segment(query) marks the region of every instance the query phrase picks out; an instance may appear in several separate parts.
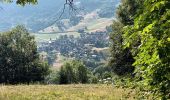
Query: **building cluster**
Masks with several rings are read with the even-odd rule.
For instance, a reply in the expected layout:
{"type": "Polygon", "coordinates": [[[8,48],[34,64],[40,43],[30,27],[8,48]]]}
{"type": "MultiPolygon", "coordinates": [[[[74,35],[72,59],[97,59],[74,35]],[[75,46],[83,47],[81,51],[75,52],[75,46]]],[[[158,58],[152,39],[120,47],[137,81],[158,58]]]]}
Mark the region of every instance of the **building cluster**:
{"type": "Polygon", "coordinates": [[[72,58],[79,59],[87,61],[100,61],[107,58],[105,54],[102,51],[93,49],[94,48],[103,48],[108,47],[109,43],[108,34],[105,32],[96,32],[92,33],[84,33],[80,34],[80,37],[76,38],[72,35],[71,36],[63,35],[61,36],[55,40],[51,40],[48,42],[42,42],[39,47],[38,50],[40,52],[46,52],[48,53],[53,51],[57,52],[66,57],[70,57],[72,58]]]}

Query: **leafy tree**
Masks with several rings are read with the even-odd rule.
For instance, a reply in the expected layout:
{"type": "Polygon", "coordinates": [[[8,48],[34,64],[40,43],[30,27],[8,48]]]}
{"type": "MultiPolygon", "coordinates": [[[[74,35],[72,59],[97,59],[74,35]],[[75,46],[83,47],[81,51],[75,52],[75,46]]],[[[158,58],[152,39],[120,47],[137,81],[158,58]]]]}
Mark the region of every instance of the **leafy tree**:
{"type": "Polygon", "coordinates": [[[0,77],[0,83],[9,83],[13,84],[20,83],[27,83],[31,82],[40,81],[44,79],[44,78],[48,73],[48,65],[44,63],[40,62],[38,53],[37,52],[37,48],[36,43],[33,36],[30,36],[27,30],[22,26],[17,26],[16,28],[8,32],[6,32],[0,35],[0,77]]]}
{"type": "Polygon", "coordinates": [[[93,72],[94,75],[97,76],[98,79],[104,79],[109,77],[113,77],[112,76],[108,76],[108,77],[104,74],[106,73],[110,73],[111,75],[112,71],[110,67],[103,64],[101,64],[101,65],[94,69],[93,72]],[[106,76],[106,77],[105,78],[105,76],[106,76]]]}
{"type": "Polygon", "coordinates": [[[137,50],[133,50],[136,49],[138,50],[137,55],[135,55],[135,64],[134,62],[136,76],[138,80],[141,84],[144,87],[152,91],[161,97],[161,99],[165,100],[169,98],[170,98],[170,65],[169,60],[170,62],[170,29],[170,1],[168,0],[144,0],[144,4],[142,5],[143,7],[136,16],[135,21],[133,26],[127,26],[124,36],[125,40],[126,47],[131,48],[133,52],[137,50]],[[140,42],[141,44],[135,48],[132,48],[135,43],[138,38],[140,38],[140,42]]]}
{"type": "Polygon", "coordinates": [[[59,71],[57,70],[58,71],[52,70],[50,70],[50,72],[45,78],[44,83],[49,84],[59,84],[59,71]]]}
{"type": "Polygon", "coordinates": [[[121,0],[121,3],[116,12],[117,13],[117,17],[118,21],[119,21],[124,25],[133,25],[134,20],[134,16],[137,12],[140,7],[140,5],[138,4],[140,4],[142,0],[121,0]]]}
{"type": "Polygon", "coordinates": [[[111,44],[110,47],[111,55],[110,64],[109,64],[112,68],[114,73],[120,76],[130,74],[132,74],[134,70],[134,66],[133,68],[132,65],[134,61],[133,57],[130,51],[130,48],[128,48],[124,49],[123,44],[124,46],[123,40],[123,36],[124,32],[123,31],[123,27],[127,25],[133,25],[134,17],[136,13],[139,8],[138,0],[121,0],[121,3],[117,10],[117,20],[113,21],[112,29],[112,33],[110,35],[111,44]]]}
{"type": "Polygon", "coordinates": [[[134,67],[133,69],[132,65],[134,61],[134,60],[131,53],[130,53],[129,49],[124,49],[123,46],[123,33],[122,28],[123,30],[123,24],[117,21],[114,21],[113,24],[113,31],[111,35],[110,34],[111,43],[112,41],[111,46],[111,57],[110,62],[111,68],[112,68],[114,73],[120,76],[125,75],[131,73],[133,73],[134,67]]]}
{"type": "Polygon", "coordinates": [[[66,63],[65,67],[66,77],[67,75],[67,80],[69,84],[71,83],[75,83],[76,81],[75,75],[76,73],[75,74],[73,70],[73,66],[72,66],[68,63],[66,63]]]}
{"type": "Polygon", "coordinates": [[[77,72],[78,74],[78,79],[80,82],[81,83],[87,83],[88,82],[87,69],[84,64],[79,63],[77,72]]]}
{"type": "Polygon", "coordinates": [[[98,78],[96,76],[92,76],[91,79],[91,83],[96,84],[98,83],[98,78]]]}
{"type": "Polygon", "coordinates": [[[64,84],[79,83],[87,83],[88,81],[88,71],[84,64],[81,62],[73,60],[74,61],[67,62],[62,66],[59,72],[59,76],[60,78],[59,77],[60,81],[59,79],[60,83],[59,81],[60,84],[64,84]]]}
{"type": "Polygon", "coordinates": [[[59,72],[59,83],[62,84],[68,84],[68,79],[66,78],[68,78],[67,75],[67,74],[63,66],[62,66],[59,72]]]}

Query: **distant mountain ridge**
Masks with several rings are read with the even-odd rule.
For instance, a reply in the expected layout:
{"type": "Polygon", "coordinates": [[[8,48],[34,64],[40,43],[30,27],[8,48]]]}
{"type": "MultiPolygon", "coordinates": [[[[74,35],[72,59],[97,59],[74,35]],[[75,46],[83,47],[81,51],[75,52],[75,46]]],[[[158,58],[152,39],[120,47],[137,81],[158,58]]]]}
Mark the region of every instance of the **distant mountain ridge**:
{"type": "MultiPolygon", "coordinates": [[[[39,0],[39,1],[38,5],[27,5],[24,7],[22,7],[12,3],[13,4],[0,4],[0,6],[4,9],[0,11],[1,14],[0,19],[0,31],[5,31],[17,25],[22,24],[26,26],[31,32],[37,32],[47,28],[48,27],[50,27],[53,22],[59,18],[63,8],[65,0],[39,0]]],[[[75,4],[79,11],[79,12],[83,12],[83,14],[86,14],[91,13],[97,10],[98,8],[98,15],[101,17],[106,18],[104,17],[109,18],[113,17],[115,8],[116,8],[116,5],[119,4],[119,0],[75,0],[75,4]]],[[[66,10],[61,18],[61,20],[63,19],[67,20],[66,19],[70,20],[70,18],[71,18],[67,7],[66,10]]],[[[72,23],[68,23],[72,26],[79,24],[79,22],[70,22],[72,23]]],[[[72,15],[73,17],[78,15],[79,14],[75,15],[72,15]]],[[[56,22],[55,25],[58,25],[58,22],[56,22]]]]}

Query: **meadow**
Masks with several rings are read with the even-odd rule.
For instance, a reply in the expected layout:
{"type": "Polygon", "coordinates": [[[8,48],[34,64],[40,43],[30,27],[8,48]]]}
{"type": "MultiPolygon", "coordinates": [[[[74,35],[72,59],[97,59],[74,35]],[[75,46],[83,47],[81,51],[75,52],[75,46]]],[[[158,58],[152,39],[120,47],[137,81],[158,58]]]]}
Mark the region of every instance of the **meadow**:
{"type": "Polygon", "coordinates": [[[112,85],[85,85],[79,84],[81,85],[18,85],[14,86],[8,85],[10,86],[2,85],[0,87],[0,100],[135,100],[134,98],[135,92],[129,89],[125,89],[113,87],[112,85]]]}

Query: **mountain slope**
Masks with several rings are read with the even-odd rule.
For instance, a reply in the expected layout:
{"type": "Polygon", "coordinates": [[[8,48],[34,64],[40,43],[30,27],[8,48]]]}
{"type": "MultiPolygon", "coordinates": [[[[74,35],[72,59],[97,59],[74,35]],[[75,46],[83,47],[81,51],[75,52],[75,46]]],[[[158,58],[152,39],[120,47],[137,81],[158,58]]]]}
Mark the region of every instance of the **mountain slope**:
{"type": "MultiPolygon", "coordinates": [[[[64,0],[39,0],[39,4],[37,5],[28,5],[24,7],[19,6],[12,3],[13,4],[0,4],[1,7],[3,7],[3,10],[0,11],[1,14],[0,19],[0,31],[5,31],[19,24],[24,24],[29,30],[33,32],[37,32],[46,28],[52,25],[53,23],[58,25],[58,22],[54,23],[54,21],[58,19],[62,12],[64,3],[64,0]]],[[[98,14],[100,18],[105,18],[103,17],[111,18],[115,14],[110,12],[114,12],[115,7],[119,2],[119,0],[75,0],[75,4],[78,13],[74,14],[70,14],[68,10],[70,9],[67,6],[62,18],[61,16],[61,20],[64,19],[71,19],[72,17],[80,15],[84,17],[84,15],[91,13],[97,10],[98,10],[98,14]],[[106,10],[109,8],[111,10],[106,10]],[[101,14],[104,13],[103,15],[101,14]]],[[[75,26],[75,23],[70,21],[69,23],[65,23],[68,25],[63,25],[67,28],[62,30],[61,27],[56,26],[56,30],[61,31],[71,30],[69,29],[74,26],[75,26]]],[[[76,21],[76,25],[80,23],[79,22],[77,23],[76,21]]],[[[70,13],[74,13],[76,12],[72,12],[70,13]]]]}

